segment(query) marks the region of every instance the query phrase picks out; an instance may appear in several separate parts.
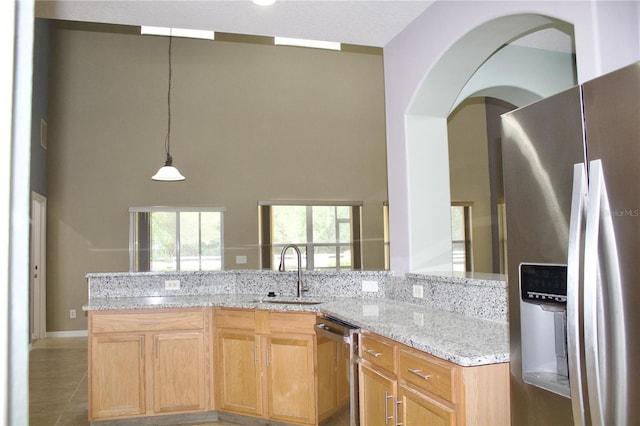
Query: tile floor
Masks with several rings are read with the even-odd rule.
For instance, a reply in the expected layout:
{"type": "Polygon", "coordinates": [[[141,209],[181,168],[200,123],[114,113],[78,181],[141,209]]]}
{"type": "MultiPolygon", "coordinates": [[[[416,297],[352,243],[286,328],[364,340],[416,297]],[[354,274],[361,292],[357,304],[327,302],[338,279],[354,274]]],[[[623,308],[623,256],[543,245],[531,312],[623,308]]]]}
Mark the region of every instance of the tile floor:
{"type": "Polygon", "coordinates": [[[63,339],[42,339],[33,343],[30,353],[29,380],[29,409],[30,425],[36,426],[73,425],[88,425],[87,414],[87,338],[65,338],[63,339]]]}
{"type": "MultiPolygon", "coordinates": [[[[84,426],[89,425],[88,418],[87,356],[87,338],[48,338],[34,342],[30,351],[29,384],[29,393],[30,397],[29,412],[31,426],[84,426]]],[[[217,422],[205,424],[213,426],[231,426],[232,423],[217,422]]],[[[127,425],[141,424],[144,422],[128,421],[127,425]]],[[[145,420],[144,424],[153,424],[145,420]]],[[[197,426],[206,426],[202,423],[197,426]]]]}

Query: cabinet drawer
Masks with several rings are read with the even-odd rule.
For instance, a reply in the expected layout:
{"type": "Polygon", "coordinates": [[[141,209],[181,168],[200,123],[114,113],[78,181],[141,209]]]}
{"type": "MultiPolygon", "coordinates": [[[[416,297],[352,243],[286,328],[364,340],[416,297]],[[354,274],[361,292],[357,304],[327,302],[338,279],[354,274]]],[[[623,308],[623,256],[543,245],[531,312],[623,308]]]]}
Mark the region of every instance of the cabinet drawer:
{"type": "Polygon", "coordinates": [[[136,312],[132,311],[128,312],[123,311],[119,312],[90,312],[91,333],[99,333],[149,331],[192,330],[202,330],[205,326],[205,309],[191,309],[169,310],[160,309],[147,312],[136,312]]]}
{"type": "Polygon", "coordinates": [[[383,368],[391,372],[395,372],[395,352],[396,344],[385,339],[369,334],[363,334],[361,338],[360,349],[360,357],[375,365],[383,368]]]}
{"type": "Polygon", "coordinates": [[[316,315],[312,313],[275,312],[271,312],[269,316],[269,331],[272,333],[290,333],[311,334],[315,334],[315,329],[316,315]]]}
{"type": "Polygon", "coordinates": [[[217,309],[215,312],[215,325],[217,328],[240,329],[254,331],[256,327],[255,310],[237,309],[217,309]]]}
{"type": "MultiPolygon", "coordinates": [[[[457,424],[457,419],[455,407],[437,401],[425,394],[407,386],[401,385],[398,390],[398,400],[402,402],[399,408],[404,424],[431,425],[454,426],[457,424]]],[[[470,423],[473,424],[485,424],[483,423],[470,423]]]]}
{"type": "Polygon", "coordinates": [[[455,375],[457,370],[455,366],[446,362],[424,354],[411,351],[404,349],[400,349],[399,362],[399,376],[408,382],[451,402],[456,402],[454,397],[455,375]]]}

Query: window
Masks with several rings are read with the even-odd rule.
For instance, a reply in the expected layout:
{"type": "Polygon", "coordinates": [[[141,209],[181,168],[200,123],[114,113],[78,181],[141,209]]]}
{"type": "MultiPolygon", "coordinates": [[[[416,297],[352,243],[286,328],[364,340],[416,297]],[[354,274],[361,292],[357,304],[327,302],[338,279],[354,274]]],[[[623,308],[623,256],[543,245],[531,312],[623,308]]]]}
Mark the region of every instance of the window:
{"type": "Polygon", "coordinates": [[[471,232],[471,206],[467,204],[457,204],[451,206],[452,240],[452,261],[453,271],[472,271],[472,255],[471,232]]]}
{"type": "Polygon", "coordinates": [[[221,270],[223,266],[223,210],[215,208],[197,208],[144,207],[140,208],[130,208],[130,271],[152,271],[156,272],[171,271],[198,271],[221,270]]]}
{"type": "MultiPolygon", "coordinates": [[[[281,252],[286,245],[295,244],[301,249],[303,268],[307,270],[361,270],[360,215],[361,205],[332,203],[324,204],[281,204],[261,202],[259,208],[261,257],[262,267],[266,269],[278,269],[281,252]]],[[[291,250],[286,253],[285,264],[286,269],[294,269],[298,266],[295,250],[291,250]]]]}

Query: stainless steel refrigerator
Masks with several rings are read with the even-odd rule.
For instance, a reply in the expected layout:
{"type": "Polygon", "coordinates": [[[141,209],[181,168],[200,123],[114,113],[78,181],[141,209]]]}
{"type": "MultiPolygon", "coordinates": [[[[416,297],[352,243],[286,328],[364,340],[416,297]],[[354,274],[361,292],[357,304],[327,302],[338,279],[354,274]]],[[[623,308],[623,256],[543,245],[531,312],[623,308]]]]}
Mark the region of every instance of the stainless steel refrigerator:
{"type": "Polygon", "coordinates": [[[579,424],[640,425],[640,308],[640,63],[636,63],[502,116],[502,143],[506,210],[510,329],[511,407],[513,425],[562,425],[579,424]]]}

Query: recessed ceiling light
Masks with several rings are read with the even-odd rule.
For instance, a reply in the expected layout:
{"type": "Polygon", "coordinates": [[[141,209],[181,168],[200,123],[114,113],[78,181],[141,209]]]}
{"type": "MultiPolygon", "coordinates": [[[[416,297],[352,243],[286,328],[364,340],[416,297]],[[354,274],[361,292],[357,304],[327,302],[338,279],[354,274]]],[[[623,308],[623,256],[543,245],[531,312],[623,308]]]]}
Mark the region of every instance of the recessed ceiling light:
{"type": "Polygon", "coordinates": [[[280,37],[274,37],[274,44],[279,45],[283,45],[303,47],[319,48],[324,49],[337,50],[341,50],[341,43],[335,42],[313,40],[292,38],[280,37]]]}
{"type": "Polygon", "coordinates": [[[262,6],[268,6],[273,4],[277,1],[275,0],[252,0],[254,4],[262,6]]]}

